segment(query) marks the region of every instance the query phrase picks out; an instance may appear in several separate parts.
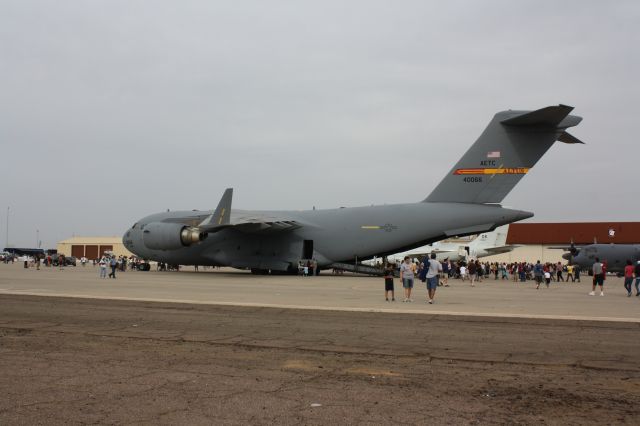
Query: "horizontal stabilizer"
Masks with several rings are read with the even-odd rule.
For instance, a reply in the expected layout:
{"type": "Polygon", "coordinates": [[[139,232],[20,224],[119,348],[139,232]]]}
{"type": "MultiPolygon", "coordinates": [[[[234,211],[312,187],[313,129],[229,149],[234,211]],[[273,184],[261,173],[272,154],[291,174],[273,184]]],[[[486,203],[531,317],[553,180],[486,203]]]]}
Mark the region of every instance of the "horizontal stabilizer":
{"type": "Polygon", "coordinates": [[[521,114],[501,121],[501,124],[513,126],[534,126],[541,125],[556,126],[562,122],[570,113],[575,108],[564,105],[559,105],[557,106],[551,106],[528,112],[525,112],[521,114]]]}
{"type": "Polygon", "coordinates": [[[558,139],[558,141],[560,141],[569,144],[584,144],[584,142],[583,142],[572,135],[565,131],[565,132],[562,133],[558,139]]]}

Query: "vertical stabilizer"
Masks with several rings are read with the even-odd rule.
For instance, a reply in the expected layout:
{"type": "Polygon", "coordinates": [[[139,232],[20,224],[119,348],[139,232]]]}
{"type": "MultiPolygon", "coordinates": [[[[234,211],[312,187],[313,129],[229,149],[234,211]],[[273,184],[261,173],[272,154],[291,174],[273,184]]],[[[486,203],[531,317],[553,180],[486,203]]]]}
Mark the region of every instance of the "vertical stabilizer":
{"type": "Polygon", "coordinates": [[[583,143],[564,131],[569,127],[575,126],[581,121],[580,117],[569,115],[573,108],[565,105],[547,107],[533,111],[504,111],[496,114],[483,133],[426,199],[423,202],[500,203],[513,188],[557,140],[567,143],[583,143]]]}

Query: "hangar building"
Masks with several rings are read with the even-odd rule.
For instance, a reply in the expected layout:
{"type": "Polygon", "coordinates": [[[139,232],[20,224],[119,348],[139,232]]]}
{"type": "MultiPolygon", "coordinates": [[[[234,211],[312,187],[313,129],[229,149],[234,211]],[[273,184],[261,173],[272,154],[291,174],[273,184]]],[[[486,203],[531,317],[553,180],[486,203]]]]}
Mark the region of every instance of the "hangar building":
{"type": "Polygon", "coordinates": [[[66,256],[73,256],[80,258],[84,256],[89,259],[96,259],[102,256],[106,250],[112,252],[117,256],[130,256],[132,255],[125,247],[122,241],[122,237],[72,237],[57,244],[58,253],[64,254],[66,256]]]}
{"type": "Polygon", "coordinates": [[[633,244],[640,244],[640,222],[584,222],[580,223],[518,223],[510,224],[508,230],[506,244],[517,246],[513,251],[497,255],[482,258],[482,261],[495,262],[515,262],[522,261],[533,262],[538,261],[555,263],[560,262],[567,263],[561,256],[566,251],[559,249],[553,249],[548,247],[569,247],[572,241],[578,246],[596,243],[633,244]]]}

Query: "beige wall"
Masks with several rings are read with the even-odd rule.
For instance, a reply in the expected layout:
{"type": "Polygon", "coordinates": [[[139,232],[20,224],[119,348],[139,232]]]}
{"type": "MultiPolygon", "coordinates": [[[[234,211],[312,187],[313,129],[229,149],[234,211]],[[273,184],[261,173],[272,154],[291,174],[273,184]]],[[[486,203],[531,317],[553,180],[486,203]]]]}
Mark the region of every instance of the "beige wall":
{"type": "Polygon", "coordinates": [[[64,254],[66,256],[72,255],[72,246],[77,245],[82,245],[113,246],[113,253],[117,256],[129,256],[133,255],[124,246],[121,239],[116,237],[75,237],[70,239],[59,242],[57,246],[58,253],[64,254]]]}
{"type": "Polygon", "coordinates": [[[566,265],[566,260],[562,259],[562,255],[566,251],[555,249],[549,249],[545,246],[541,245],[526,245],[517,247],[511,252],[481,258],[481,262],[505,262],[509,263],[514,262],[519,262],[523,261],[533,263],[539,260],[543,263],[549,262],[554,263],[561,262],[566,265]]]}

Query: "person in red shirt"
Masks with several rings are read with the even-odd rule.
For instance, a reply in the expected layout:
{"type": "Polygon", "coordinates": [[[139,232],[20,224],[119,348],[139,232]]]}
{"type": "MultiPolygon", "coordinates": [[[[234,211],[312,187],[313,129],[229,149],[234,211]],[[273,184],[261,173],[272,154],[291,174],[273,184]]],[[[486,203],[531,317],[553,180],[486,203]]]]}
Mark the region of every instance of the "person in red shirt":
{"type": "Polygon", "coordinates": [[[624,271],[624,286],[628,293],[629,298],[632,294],[632,285],[634,273],[634,267],[632,264],[631,260],[627,260],[626,265],[624,271]]]}

